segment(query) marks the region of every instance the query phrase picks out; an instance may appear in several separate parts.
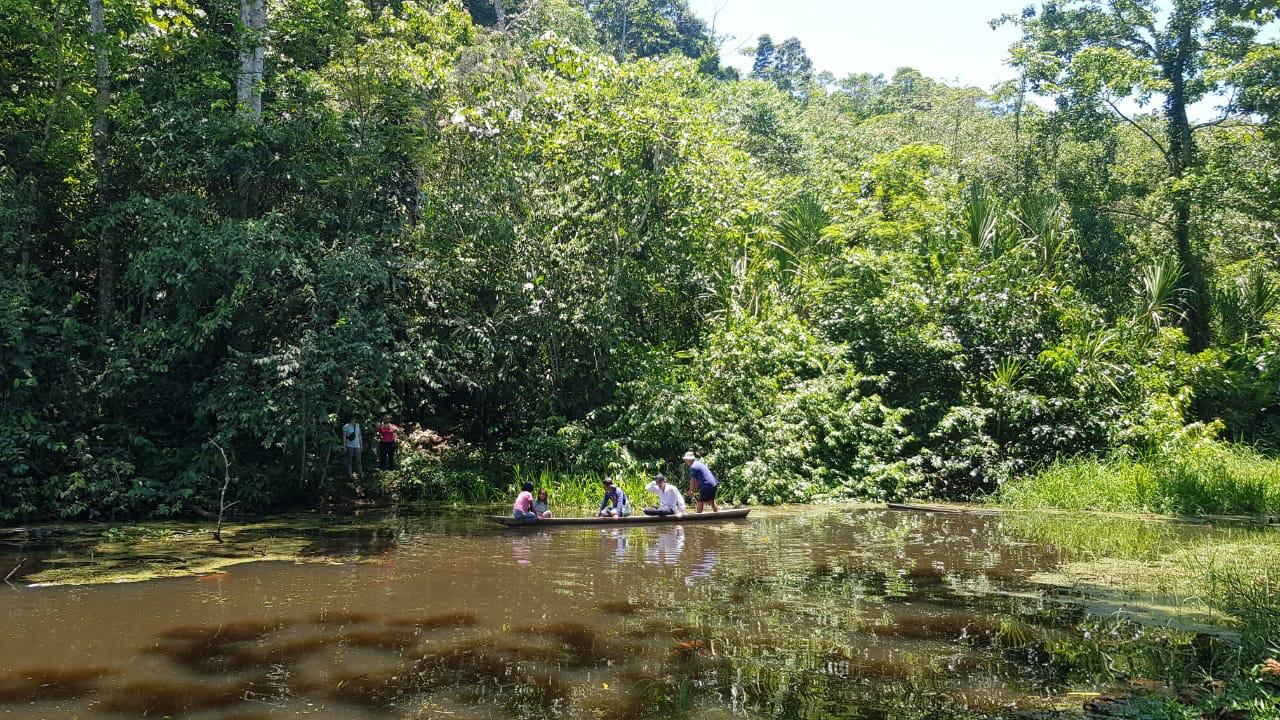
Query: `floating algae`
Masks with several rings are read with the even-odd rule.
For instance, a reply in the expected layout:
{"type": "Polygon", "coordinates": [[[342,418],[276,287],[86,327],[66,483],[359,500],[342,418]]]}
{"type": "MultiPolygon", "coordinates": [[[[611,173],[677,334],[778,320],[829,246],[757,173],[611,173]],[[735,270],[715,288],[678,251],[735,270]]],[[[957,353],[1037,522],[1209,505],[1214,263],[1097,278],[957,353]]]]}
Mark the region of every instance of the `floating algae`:
{"type": "MultiPolygon", "coordinates": [[[[197,526],[173,524],[124,539],[110,532],[63,546],[68,555],[43,559],[36,570],[22,578],[34,587],[86,585],[135,582],[172,577],[209,576],[239,564],[266,561],[333,564],[340,561],[327,554],[316,552],[316,545],[323,545],[324,529],[313,517],[224,527],[222,533],[223,543],[214,541],[208,529],[197,526]]],[[[360,560],[344,556],[343,561],[360,560]]]]}

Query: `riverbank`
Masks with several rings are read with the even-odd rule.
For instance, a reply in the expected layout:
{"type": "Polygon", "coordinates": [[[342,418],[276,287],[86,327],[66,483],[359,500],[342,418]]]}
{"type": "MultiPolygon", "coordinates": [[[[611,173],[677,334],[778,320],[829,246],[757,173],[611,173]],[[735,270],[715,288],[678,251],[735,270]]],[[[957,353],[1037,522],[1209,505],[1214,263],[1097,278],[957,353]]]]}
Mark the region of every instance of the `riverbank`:
{"type": "Polygon", "coordinates": [[[1023,509],[1053,509],[1185,515],[1237,515],[1280,517],[1280,459],[1267,457],[1247,447],[1215,443],[1198,444],[1149,455],[1122,453],[1103,458],[1081,457],[1058,462],[1035,474],[1008,482],[995,494],[999,505],[1023,509]]]}
{"type": "Polygon", "coordinates": [[[1011,530],[1033,542],[1049,544],[1059,552],[1061,562],[1055,570],[1035,574],[1034,581],[1071,592],[1096,614],[1184,627],[1199,632],[1229,631],[1228,641],[1203,657],[1178,661],[1193,667],[1207,679],[1202,688],[1175,696],[1168,686],[1138,687],[1110,699],[1113,711],[1127,716],[1158,718],[1280,718],[1280,543],[1280,532],[1273,524],[1280,509],[1280,463],[1239,447],[1201,446],[1154,458],[1077,459],[1060,463],[1026,479],[1010,483],[994,498],[1011,530]],[[1189,530],[1191,525],[1213,523],[1227,529],[1210,540],[1189,530]],[[1233,513],[1234,517],[1195,513],[1233,513]]]}

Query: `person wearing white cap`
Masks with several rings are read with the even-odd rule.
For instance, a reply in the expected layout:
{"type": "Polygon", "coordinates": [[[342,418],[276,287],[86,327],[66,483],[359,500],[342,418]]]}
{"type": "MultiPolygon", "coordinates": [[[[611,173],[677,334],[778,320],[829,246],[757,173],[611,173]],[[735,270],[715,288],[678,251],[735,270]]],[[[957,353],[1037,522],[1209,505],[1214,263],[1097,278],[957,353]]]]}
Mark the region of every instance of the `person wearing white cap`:
{"type": "Polygon", "coordinates": [[[710,502],[712,512],[719,512],[716,500],[718,489],[718,481],[706,464],[698,459],[693,452],[689,451],[684,454],[683,459],[689,470],[690,478],[690,490],[692,491],[696,483],[698,495],[697,506],[697,513],[703,512],[705,502],[710,502]]]}

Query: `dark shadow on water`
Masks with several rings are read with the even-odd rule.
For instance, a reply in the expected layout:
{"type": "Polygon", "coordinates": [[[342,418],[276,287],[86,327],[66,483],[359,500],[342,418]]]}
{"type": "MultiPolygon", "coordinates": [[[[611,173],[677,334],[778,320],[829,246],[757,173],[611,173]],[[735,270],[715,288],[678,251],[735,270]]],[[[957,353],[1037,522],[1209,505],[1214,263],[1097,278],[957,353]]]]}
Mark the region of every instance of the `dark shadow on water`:
{"type": "Polygon", "coordinates": [[[68,669],[50,668],[0,675],[0,703],[23,704],[49,700],[62,700],[82,697],[92,694],[98,687],[101,679],[118,674],[115,670],[100,668],[68,669]]]}

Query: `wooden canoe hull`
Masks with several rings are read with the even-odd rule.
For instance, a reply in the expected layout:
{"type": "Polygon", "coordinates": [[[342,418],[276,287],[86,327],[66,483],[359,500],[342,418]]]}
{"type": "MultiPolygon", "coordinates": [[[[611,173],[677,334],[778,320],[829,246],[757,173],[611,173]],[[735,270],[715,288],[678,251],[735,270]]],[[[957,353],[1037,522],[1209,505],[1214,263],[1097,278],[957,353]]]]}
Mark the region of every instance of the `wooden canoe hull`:
{"type": "Polygon", "coordinates": [[[746,518],[751,508],[738,508],[716,512],[686,512],[680,519],[673,516],[652,516],[641,513],[621,518],[613,517],[573,517],[532,520],[517,520],[511,516],[490,516],[491,520],[502,525],[513,527],[538,527],[556,525],[610,525],[644,523],[662,523],[722,520],[746,518]]]}

